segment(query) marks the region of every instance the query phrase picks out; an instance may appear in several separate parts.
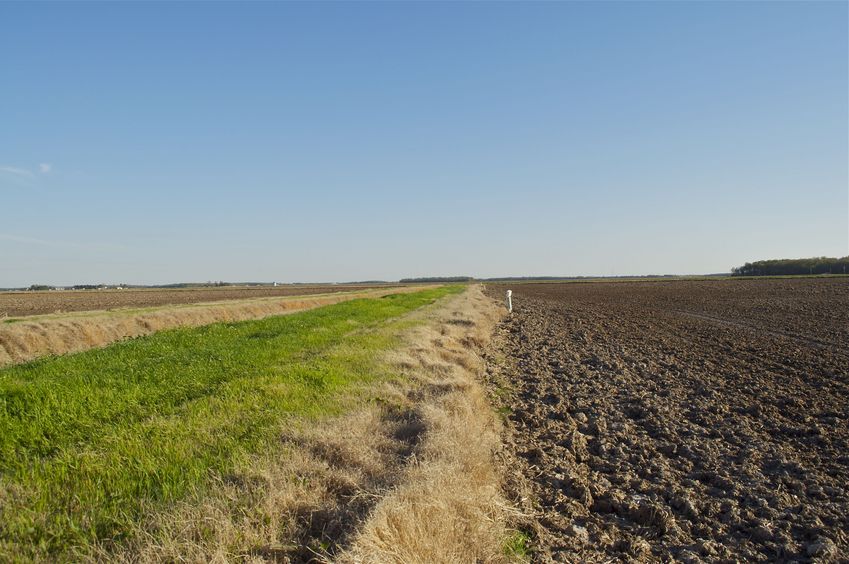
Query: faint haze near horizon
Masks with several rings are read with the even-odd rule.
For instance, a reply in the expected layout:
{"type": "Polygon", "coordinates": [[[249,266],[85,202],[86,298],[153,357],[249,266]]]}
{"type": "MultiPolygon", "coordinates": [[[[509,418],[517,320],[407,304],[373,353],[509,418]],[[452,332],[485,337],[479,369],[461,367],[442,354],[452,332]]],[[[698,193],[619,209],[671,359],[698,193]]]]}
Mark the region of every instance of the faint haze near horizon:
{"type": "Polygon", "coordinates": [[[186,281],[346,281],[446,275],[493,276],[690,274],[717,273],[756,259],[849,255],[849,31],[849,4],[844,2],[784,3],[35,3],[0,3],[0,218],[0,287],[84,283],[168,283],[186,281]]]}

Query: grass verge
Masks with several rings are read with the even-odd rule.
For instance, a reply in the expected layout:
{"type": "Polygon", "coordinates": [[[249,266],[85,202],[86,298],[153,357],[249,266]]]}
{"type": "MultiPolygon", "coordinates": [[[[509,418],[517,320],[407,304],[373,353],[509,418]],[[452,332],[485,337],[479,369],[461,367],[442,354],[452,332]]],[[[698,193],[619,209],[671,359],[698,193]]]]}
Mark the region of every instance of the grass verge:
{"type": "Polygon", "coordinates": [[[132,536],[135,524],[147,514],[190,495],[195,496],[279,438],[280,428],[289,419],[314,418],[342,413],[349,395],[360,386],[392,375],[377,362],[381,352],[393,348],[397,332],[410,322],[400,317],[461,288],[445,287],[413,293],[352,301],[299,314],[235,323],[222,323],[196,328],[172,330],[71,356],[45,359],[0,370],[0,558],[52,558],[87,554],[92,547],[121,543],[132,536]]]}

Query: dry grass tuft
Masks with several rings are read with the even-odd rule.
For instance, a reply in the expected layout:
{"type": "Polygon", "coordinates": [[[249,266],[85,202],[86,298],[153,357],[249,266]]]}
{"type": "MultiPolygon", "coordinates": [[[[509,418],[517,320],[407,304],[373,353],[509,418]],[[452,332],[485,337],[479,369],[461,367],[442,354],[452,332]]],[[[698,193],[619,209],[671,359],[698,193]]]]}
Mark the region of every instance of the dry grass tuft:
{"type": "Polygon", "coordinates": [[[410,450],[409,441],[393,437],[393,430],[403,425],[403,417],[384,407],[373,406],[310,428],[297,424],[284,431],[279,451],[249,460],[233,475],[219,477],[215,493],[187,500],[168,513],[153,513],[139,527],[133,540],[119,547],[104,545],[94,559],[127,562],[191,561],[196,562],[243,560],[251,562],[276,561],[306,562],[318,558],[324,559],[346,540],[374,504],[398,478],[398,472],[410,450]]]}
{"type": "Polygon", "coordinates": [[[126,311],[82,313],[15,319],[13,323],[0,322],[0,366],[25,362],[44,356],[72,353],[105,346],[124,339],[148,335],[162,330],[180,327],[195,327],[220,322],[234,322],[292,313],[363,297],[378,297],[391,294],[421,290],[422,286],[303,297],[270,298],[172,306],[142,311],[126,311]]]}

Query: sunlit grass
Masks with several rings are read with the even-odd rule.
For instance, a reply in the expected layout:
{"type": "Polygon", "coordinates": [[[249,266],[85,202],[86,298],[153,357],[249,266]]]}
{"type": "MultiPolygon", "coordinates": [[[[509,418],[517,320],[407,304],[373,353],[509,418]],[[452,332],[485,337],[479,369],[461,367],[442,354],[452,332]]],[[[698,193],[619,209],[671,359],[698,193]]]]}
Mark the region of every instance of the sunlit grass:
{"type": "Polygon", "coordinates": [[[286,419],[316,417],[341,412],[346,391],[387,375],[378,368],[377,353],[392,347],[400,316],[459,289],[447,287],[374,299],[355,300],[302,313],[259,320],[169,331],[70,356],[50,358],[0,370],[0,559],[16,555],[56,555],[97,542],[120,541],[143,513],[208,487],[211,477],[226,475],[240,460],[271,445],[286,419]]]}

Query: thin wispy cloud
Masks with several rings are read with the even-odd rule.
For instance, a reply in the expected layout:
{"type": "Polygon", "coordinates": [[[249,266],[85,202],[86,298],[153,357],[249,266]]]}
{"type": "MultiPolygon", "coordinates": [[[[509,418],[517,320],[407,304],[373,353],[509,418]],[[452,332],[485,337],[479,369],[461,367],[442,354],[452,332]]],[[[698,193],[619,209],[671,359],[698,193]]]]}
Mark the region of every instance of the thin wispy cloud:
{"type": "Polygon", "coordinates": [[[32,178],[35,176],[33,172],[29,170],[22,168],[5,165],[0,165],[0,173],[3,173],[20,177],[25,178],[32,178]]]}
{"type": "Polygon", "coordinates": [[[39,163],[35,169],[33,169],[10,165],[0,164],[0,182],[5,181],[14,185],[34,187],[38,181],[39,177],[49,175],[53,170],[53,165],[50,163],[39,163]]]}

